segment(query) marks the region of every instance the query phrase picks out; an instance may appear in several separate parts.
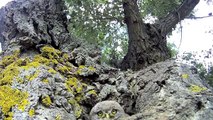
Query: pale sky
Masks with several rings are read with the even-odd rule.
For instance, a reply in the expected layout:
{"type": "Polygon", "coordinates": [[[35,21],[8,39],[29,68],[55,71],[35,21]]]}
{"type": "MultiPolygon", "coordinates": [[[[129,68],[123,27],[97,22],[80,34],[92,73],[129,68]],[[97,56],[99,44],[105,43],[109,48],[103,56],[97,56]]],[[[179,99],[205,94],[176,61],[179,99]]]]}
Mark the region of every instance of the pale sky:
{"type": "MultiPolygon", "coordinates": [[[[182,37],[182,41],[180,49],[180,52],[185,51],[196,51],[205,50],[211,48],[212,48],[213,42],[213,32],[212,34],[208,33],[205,33],[212,29],[213,31],[213,17],[210,17],[208,18],[196,20],[185,20],[181,22],[183,27],[182,31],[183,36],[182,37]]],[[[196,15],[199,16],[207,16],[209,12],[213,12],[213,5],[208,5],[202,0],[201,0],[199,4],[196,7],[196,15]]],[[[179,30],[174,30],[172,36],[167,40],[176,44],[176,46],[179,46],[180,40],[180,32],[177,31],[179,30]]],[[[12,0],[1,0],[0,3],[0,7],[5,5],[8,2],[12,0]]]]}
{"type": "MultiPolygon", "coordinates": [[[[186,19],[181,22],[182,26],[183,26],[182,33],[182,43],[180,48],[180,52],[183,51],[196,51],[205,50],[211,48],[212,48],[213,42],[213,33],[208,33],[208,30],[213,30],[213,17],[208,17],[208,18],[192,20],[186,19]]],[[[201,0],[199,4],[195,7],[196,12],[196,16],[208,16],[208,13],[213,12],[213,5],[208,5],[202,0],[201,0]]],[[[178,46],[179,46],[181,34],[177,31],[179,30],[174,30],[172,36],[167,40],[172,41],[178,46]]]]}
{"type": "Polygon", "coordinates": [[[1,0],[0,3],[0,7],[6,5],[6,3],[10,2],[8,1],[13,1],[11,0],[1,0]]]}

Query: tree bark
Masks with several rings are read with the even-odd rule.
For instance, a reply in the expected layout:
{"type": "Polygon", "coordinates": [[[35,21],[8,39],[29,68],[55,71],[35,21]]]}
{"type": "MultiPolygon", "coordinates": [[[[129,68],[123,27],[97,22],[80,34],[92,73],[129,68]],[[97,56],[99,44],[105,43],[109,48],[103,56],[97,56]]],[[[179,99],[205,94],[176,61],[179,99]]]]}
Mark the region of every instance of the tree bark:
{"type": "Polygon", "coordinates": [[[26,50],[32,48],[37,47],[43,44],[49,44],[57,48],[61,47],[61,43],[62,44],[67,41],[70,41],[70,35],[68,30],[67,29],[67,25],[68,25],[65,11],[66,7],[64,4],[64,1],[58,0],[51,0],[47,1],[43,0],[36,1],[32,0],[19,0],[17,1],[13,1],[9,4],[13,4],[17,7],[10,8],[12,7],[4,7],[0,9],[0,28],[1,26],[0,35],[0,41],[3,45],[2,46],[3,50],[8,50],[8,48],[12,48],[15,45],[20,45],[20,47],[24,50],[26,50]],[[34,4],[34,6],[31,5],[34,4]]]}
{"type": "Polygon", "coordinates": [[[173,30],[171,29],[174,28],[176,24],[185,18],[193,9],[199,2],[199,0],[186,0],[182,3],[178,9],[171,12],[166,16],[158,22],[155,24],[146,24],[142,21],[142,17],[140,16],[140,12],[137,4],[137,0],[123,0],[123,4],[124,14],[125,18],[124,19],[127,26],[129,38],[128,52],[127,53],[120,65],[120,68],[123,70],[131,69],[134,70],[138,70],[146,67],[150,65],[167,59],[171,57],[170,56],[169,50],[167,47],[166,35],[173,30]]]}
{"type": "Polygon", "coordinates": [[[148,66],[149,65],[169,58],[169,54],[168,50],[166,46],[166,42],[165,37],[161,36],[160,32],[152,25],[148,24],[144,24],[140,15],[140,13],[137,4],[137,0],[125,0],[127,1],[123,1],[123,5],[125,17],[125,22],[127,25],[129,40],[128,52],[126,56],[124,58],[120,66],[122,70],[130,69],[137,70],[148,66]]]}

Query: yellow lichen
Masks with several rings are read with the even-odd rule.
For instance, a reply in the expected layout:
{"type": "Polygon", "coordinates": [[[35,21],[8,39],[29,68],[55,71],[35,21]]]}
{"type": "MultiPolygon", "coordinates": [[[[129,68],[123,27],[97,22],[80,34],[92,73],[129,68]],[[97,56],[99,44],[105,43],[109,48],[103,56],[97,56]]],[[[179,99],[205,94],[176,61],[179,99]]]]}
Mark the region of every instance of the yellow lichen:
{"type": "Polygon", "coordinates": [[[24,58],[21,58],[17,60],[16,63],[18,66],[26,66],[30,61],[30,59],[28,58],[22,59],[24,58]]]}
{"type": "Polygon", "coordinates": [[[80,64],[79,69],[83,69],[87,66],[82,65],[81,66],[80,64]]]}
{"type": "Polygon", "coordinates": [[[33,108],[31,109],[30,109],[28,113],[31,118],[34,114],[35,116],[35,109],[33,108]]]}
{"type": "Polygon", "coordinates": [[[22,104],[21,102],[19,106],[18,104],[18,109],[22,111],[24,111],[27,104],[28,106],[29,102],[27,99],[24,99],[22,102],[22,104]]]}
{"type": "Polygon", "coordinates": [[[87,68],[91,71],[95,71],[96,69],[94,67],[90,66],[87,68]]]}
{"type": "Polygon", "coordinates": [[[83,69],[86,68],[84,65],[80,65],[78,68],[77,72],[75,73],[80,74],[81,74],[83,69]]]}
{"type": "Polygon", "coordinates": [[[52,47],[48,46],[44,46],[41,50],[42,54],[41,52],[42,56],[46,57],[50,59],[56,59],[60,58],[59,55],[60,57],[61,52],[58,50],[52,47]]]}
{"type": "Polygon", "coordinates": [[[88,71],[95,72],[97,70],[95,68],[91,66],[87,67],[83,65],[81,65],[77,68],[79,69],[76,71],[76,75],[77,74],[81,75],[84,70],[84,72],[88,71]]]}
{"type": "Polygon", "coordinates": [[[47,83],[49,83],[49,80],[47,79],[43,79],[42,82],[47,83]]]}
{"type": "Polygon", "coordinates": [[[45,65],[49,66],[51,61],[48,59],[40,55],[35,55],[33,60],[34,62],[38,62],[45,65]]]}
{"type": "Polygon", "coordinates": [[[12,84],[12,83],[15,77],[16,78],[18,76],[19,72],[18,66],[14,63],[13,63],[9,65],[5,68],[5,69],[1,71],[0,78],[0,85],[12,84]]]}
{"type": "Polygon", "coordinates": [[[184,79],[188,79],[189,77],[189,75],[187,74],[183,74],[180,76],[184,79]]]}
{"type": "Polygon", "coordinates": [[[55,116],[55,120],[61,120],[61,116],[62,115],[58,114],[55,116]]]}
{"type": "Polygon", "coordinates": [[[32,75],[29,75],[25,76],[27,80],[31,81],[38,77],[39,73],[39,71],[34,72],[32,75]]]}
{"type": "Polygon", "coordinates": [[[74,114],[76,118],[79,118],[81,116],[82,112],[83,111],[81,107],[75,99],[70,99],[68,102],[73,106],[74,110],[74,114]]]}
{"type": "Polygon", "coordinates": [[[7,116],[3,119],[6,120],[13,120],[13,114],[15,113],[11,112],[9,112],[5,115],[7,116]]]}
{"type": "Polygon", "coordinates": [[[68,61],[69,59],[69,55],[66,53],[65,52],[62,56],[62,57],[64,61],[68,61]]]}
{"type": "Polygon", "coordinates": [[[34,57],[34,61],[36,61],[42,64],[44,64],[48,66],[50,65],[54,65],[58,64],[60,60],[62,57],[61,58],[62,54],[61,51],[58,50],[50,46],[45,46],[41,48],[41,55],[35,55],[34,57]]]}
{"type": "Polygon", "coordinates": [[[5,85],[4,86],[0,86],[0,106],[3,113],[3,114],[8,116],[8,115],[10,112],[12,107],[18,106],[17,107],[18,109],[24,111],[26,106],[29,104],[28,98],[28,94],[27,92],[23,92],[17,89],[13,89],[9,86],[5,85]]]}
{"type": "Polygon", "coordinates": [[[66,82],[66,87],[68,90],[68,91],[73,93],[74,94],[81,93],[83,89],[83,87],[81,83],[79,82],[77,78],[73,77],[71,78],[69,78],[66,82]]]}
{"type": "Polygon", "coordinates": [[[22,66],[20,67],[26,70],[30,69],[31,68],[36,68],[40,66],[41,64],[38,62],[31,62],[27,64],[24,66],[22,66]]]}
{"type": "Polygon", "coordinates": [[[58,73],[52,68],[49,68],[48,72],[54,74],[58,73]]]}
{"type": "Polygon", "coordinates": [[[62,73],[65,74],[71,71],[71,68],[66,66],[62,66],[62,65],[58,67],[57,66],[57,70],[62,73]]]}
{"type": "Polygon", "coordinates": [[[52,103],[50,96],[47,95],[42,98],[42,102],[45,106],[49,107],[52,103]]]}
{"type": "Polygon", "coordinates": [[[78,102],[82,102],[80,101],[84,100],[85,96],[82,92],[81,94],[77,94],[75,97],[75,100],[78,102]]]}
{"type": "Polygon", "coordinates": [[[95,90],[91,90],[87,93],[90,95],[92,95],[97,96],[97,92],[95,90]]]}
{"type": "Polygon", "coordinates": [[[17,78],[16,81],[21,84],[25,83],[23,82],[25,81],[21,78],[17,78]]]}
{"type": "Polygon", "coordinates": [[[4,66],[5,67],[12,63],[17,59],[20,54],[20,52],[21,51],[18,50],[14,51],[15,52],[11,55],[8,55],[3,57],[1,63],[0,61],[1,66],[4,66]]]}
{"type": "Polygon", "coordinates": [[[198,86],[196,85],[191,85],[189,89],[190,89],[190,91],[194,92],[198,93],[196,92],[201,92],[207,90],[207,88],[198,86]]]}

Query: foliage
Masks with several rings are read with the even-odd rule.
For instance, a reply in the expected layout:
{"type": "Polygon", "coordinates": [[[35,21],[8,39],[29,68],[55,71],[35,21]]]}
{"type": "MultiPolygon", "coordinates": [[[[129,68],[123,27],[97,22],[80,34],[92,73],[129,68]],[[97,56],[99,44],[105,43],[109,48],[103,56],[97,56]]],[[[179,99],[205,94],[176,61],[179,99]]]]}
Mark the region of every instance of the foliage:
{"type": "Polygon", "coordinates": [[[169,50],[170,55],[171,57],[175,57],[177,55],[178,51],[176,45],[173,43],[168,43],[167,46],[169,50]]]}
{"type": "Polygon", "coordinates": [[[183,0],[157,0],[159,1],[153,0],[142,0],[142,2],[140,2],[140,6],[142,10],[142,15],[145,16],[151,14],[149,15],[154,16],[158,18],[162,18],[163,17],[171,11],[175,9],[173,8],[177,8],[180,5],[183,0]]]}
{"type": "Polygon", "coordinates": [[[213,66],[209,68],[209,71],[205,77],[208,82],[212,87],[213,85],[213,66]]]}

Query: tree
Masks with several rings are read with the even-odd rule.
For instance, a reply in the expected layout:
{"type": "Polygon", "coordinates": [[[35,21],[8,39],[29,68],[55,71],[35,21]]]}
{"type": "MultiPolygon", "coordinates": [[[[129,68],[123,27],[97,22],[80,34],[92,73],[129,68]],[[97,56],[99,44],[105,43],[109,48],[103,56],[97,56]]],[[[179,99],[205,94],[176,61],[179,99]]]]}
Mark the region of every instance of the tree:
{"type": "MultiPolygon", "coordinates": [[[[96,103],[106,100],[113,100],[119,102],[130,117],[125,119],[134,120],[145,119],[200,119],[207,120],[213,117],[211,89],[208,89],[197,75],[193,75],[188,67],[174,61],[170,60],[158,63],[136,72],[130,70],[124,71],[105,65],[100,65],[99,60],[100,56],[99,51],[96,47],[73,37],[67,28],[68,22],[64,1],[60,0],[17,0],[0,9],[0,41],[4,41],[4,50],[0,55],[1,58],[0,63],[0,119],[12,119],[16,120],[23,119],[61,119],[70,120],[83,119],[88,120],[88,115],[91,109],[96,103]]],[[[153,33],[145,30],[156,30],[149,24],[145,24],[141,19],[142,23],[131,23],[138,25],[136,32],[139,34],[137,30],[142,31],[146,36],[155,38],[158,31],[151,34],[146,33],[153,33]],[[145,29],[139,29],[139,27],[145,27],[145,29]]],[[[136,1],[126,1],[124,5],[127,11],[125,14],[133,12],[140,9],[127,4],[136,1]]],[[[138,18],[139,14],[127,15],[125,22],[127,24],[135,19],[128,19],[134,17],[138,18]]],[[[116,113],[108,115],[98,115],[99,117],[114,117],[116,113]]],[[[167,31],[167,29],[163,29],[160,33],[167,31]]],[[[131,44],[137,46],[134,40],[131,44]]],[[[131,24],[127,27],[132,28],[131,24]]],[[[141,49],[146,50],[147,48],[141,49]]]]}
{"type": "MultiPolygon", "coordinates": [[[[182,1],[180,0],[172,1],[164,0],[160,2],[143,0],[145,1],[132,0],[114,1],[110,2],[106,0],[92,0],[85,2],[77,0],[73,2],[68,1],[71,5],[75,2],[80,6],[79,8],[83,15],[90,15],[89,17],[85,17],[87,22],[83,22],[87,25],[92,23],[93,27],[90,27],[90,31],[96,34],[102,41],[106,35],[109,39],[105,40],[108,42],[96,42],[106,45],[105,43],[112,43],[107,45],[115,50],[119,41],[114,34],[125,29],[124,23],[127,27],[127,31],[129,39],[128,44],[128,49],[126,54],[119,66],[122,70],[131,69],[138,70],[154,63],[168,59],[171,56],[167,45],[166,37],[178,23],[190,14],[195,6],[199,3],[199,0],[186,0],[182,1]],[[147,24],[142,20],[145,16],[150,14],[158,18],[154,24],[147,24]],[[97,28],[96,30],[95,27],[99,27],[98,30],[101,30],[101,32],[97,32],[97,28]],[[89,19],[93,20],[93,23],[88,21],[89,19]],[[117,27],[123,28],[118,30],[117,31],[117,27]],[[102,29],[104,25],[107,28],[102,29]],[[89,14],[88,11],[92,11],[89,14]],[[114,29],[111,29],[113,25],[114,29]],[[108,32],[112,30],[114,32],[108,32]],[[117,40],[111,40],[115,38],[117,40]],[[160,6],[163,5],[163,7],[160,6]],[[121,13],[124,12],[124,14],[121,13]]],[[[127,45],[125,39],[121,38],[120,41],[121,41],[127,45]]],[[[78,10],[74,12],[71,12],[76,14],[78,10]]],[[[84,28],[89,28],[87,27],[81,27],[84,28]]]]}
{"type": "Polygon", "coordinates": [[[121,69],[126,69],[130,68],[136,70],[143,68],[151,64],[168,59],[170,57],[169,54],[168,49],[166,45],[166,35],[173,30],[171,29],[174,28],[177,23],[182,20],[188,15],[199,2],[199,0],[187,0],[183,1],[183,2],[178,9],[171,12],[163,18],[159,20],[156,24],[151,25],[149,24],[144,24],[142,20],[141,22],[141,18],[137,5],[137,0],[131,1],[132,0],[127,0],[123,2],[123,4],[125,15],[125,20],[128,28],[129,42],[128,52],[127,54],[124,58],[121,64],[121,69]]]}

